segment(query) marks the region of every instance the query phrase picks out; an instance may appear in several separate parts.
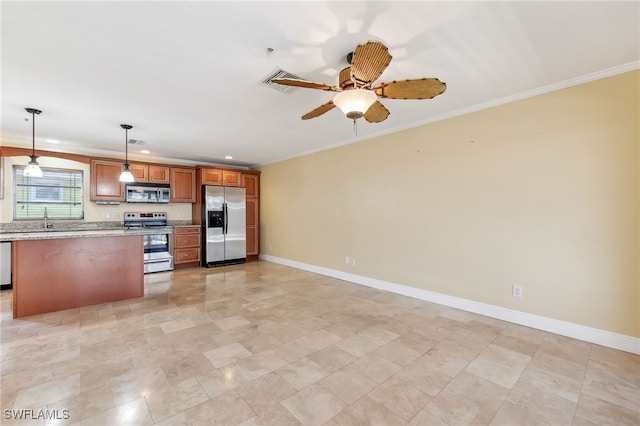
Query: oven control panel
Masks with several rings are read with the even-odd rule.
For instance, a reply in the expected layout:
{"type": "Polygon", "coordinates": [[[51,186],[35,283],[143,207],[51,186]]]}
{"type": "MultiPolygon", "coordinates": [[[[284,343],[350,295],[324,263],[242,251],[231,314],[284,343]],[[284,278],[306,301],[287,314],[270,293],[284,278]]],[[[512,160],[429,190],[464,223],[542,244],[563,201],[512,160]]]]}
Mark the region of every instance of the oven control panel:
{"type": "Polygon", "coordinates": [[[167,220],[167,212],[124,212],[124,219],[127,220],[167,220]]]}

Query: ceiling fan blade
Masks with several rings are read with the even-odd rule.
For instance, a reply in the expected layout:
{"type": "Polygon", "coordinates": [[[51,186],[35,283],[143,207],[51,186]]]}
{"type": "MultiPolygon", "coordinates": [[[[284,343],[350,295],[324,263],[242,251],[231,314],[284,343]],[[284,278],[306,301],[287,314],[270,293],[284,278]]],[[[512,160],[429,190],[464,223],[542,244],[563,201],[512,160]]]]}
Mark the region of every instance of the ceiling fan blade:
{"type": "Polygon", "coordinates": [[[387,108],[378,101],[376,101],[367,111],[364,116],[367,122],[373,123],[377,123],[386,120],[390,113],[387,108]]]}
{"type": "Polygon", "coordinates": [[[399,81],[394,81],[387,83],[380,83],[373,89],[378,96],[382,98],[397,99],[430,99],[442,93],[446,90],[446,84],[435,78],[423,78],[421,79],[414,79],[399,81]]]}
{"type": "Polygon", "coordinates": [[[388,51],[388,48],[382,43],[375,41],[370,41],[366,43],[358,45],[353,53],[351,65],[351,75],[356,84],[357,88],[368,88],[383,72],[389,64],[392,58],[388,51]]]}
{"type": "Polygon", "coordinates": [[[337,106],[332,102],[334,101],[329,101],[329,102],[322,105],[309,112],[301,117],[304,121],[305,120],[317,117],[329,111],[337,106]]]}
{"type": "Polygon", "coordinates": [[[271,80],[272,82],[284,85],[291,86],[301,87],[315,89],[330,91],[339,91],[343,90],[336,86],[327,85],[327,84],[297,79],[282,78],[280,79],[275,79],[271,80]]]}

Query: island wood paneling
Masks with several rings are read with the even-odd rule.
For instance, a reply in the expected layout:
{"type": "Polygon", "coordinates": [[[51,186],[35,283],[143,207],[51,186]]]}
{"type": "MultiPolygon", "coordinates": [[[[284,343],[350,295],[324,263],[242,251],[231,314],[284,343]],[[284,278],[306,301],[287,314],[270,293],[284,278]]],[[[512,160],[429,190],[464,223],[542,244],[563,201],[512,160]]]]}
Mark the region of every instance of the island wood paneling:
{"type": "Polygon", "coordinates": [[[130,236],[94,237],[17,241],[13,241],[13,269],[14,273],[13,298],[13,317],[16,318],[132,298],[142,297],[144,293],[143,256],[143,248],[142,235],[130,236]]]}

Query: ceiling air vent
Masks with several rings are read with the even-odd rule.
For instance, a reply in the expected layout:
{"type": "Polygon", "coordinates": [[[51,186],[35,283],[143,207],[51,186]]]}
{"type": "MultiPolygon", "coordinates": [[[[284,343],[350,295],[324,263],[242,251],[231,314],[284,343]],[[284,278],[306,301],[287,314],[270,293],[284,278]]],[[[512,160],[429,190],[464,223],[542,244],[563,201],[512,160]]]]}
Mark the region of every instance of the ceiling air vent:
{"type": "Polygon", "coordinates": [[[129,145],[130,144],[138,146],[141,146],[146,144],[146,142],[142,140],[130,139],[128,141],[129,145]]]}
{"type": "Polygon", "coordinates": [[[287,86],[275,83],[272,81],[273,79],[282,78],[298,79],[303,80],[302,78],[286,71],[278,68],[264,79],[258,83],[260,84],[272,88],[280,92],[286,93],[290,93],[297,89],[292,86],[287,86]]]}

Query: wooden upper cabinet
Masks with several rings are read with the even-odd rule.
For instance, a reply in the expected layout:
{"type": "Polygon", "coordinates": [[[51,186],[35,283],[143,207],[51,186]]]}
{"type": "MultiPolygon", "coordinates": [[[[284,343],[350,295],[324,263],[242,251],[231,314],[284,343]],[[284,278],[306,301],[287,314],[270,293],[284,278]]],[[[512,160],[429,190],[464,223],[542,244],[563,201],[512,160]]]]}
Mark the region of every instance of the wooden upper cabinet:
{"type": "Polygon", "coordinates": [[[200,168],[201,177],[201,181],[203,185],[223,185],[222,169],[204,168],[200,168]]]}
{"type": "Polygon", "coordinates": [[[131,163],[130,168],[136,182],[170,184],[169,167],[149,164],[131,163]]]}
{"type": "Polygon", "coordinates": [[[259,197],[259,175],[255,174],[242,173],[242,185],[246,190],[246,194],[247,198],[255,198],[259,197]]]}
{"type": "Polygon", "coordinates": [[[91,174],[90,183],[90,200],[95,201],[124,201],[125,197],[124,190],[124,184],[119,181],[123,166],[122,162],[102,160],[91,160],[90,169],[91,174]]]}
{"type": "Polygon", "coordinates": [[[170,184],[170,178],[169,167],[163,166],[149,165],[148,167],[149,171],[148,176],[149,177],[148,181],[151,183],[165,183],[170,184]]]}
{"type": "MultiPolygon", "coordinates": [[[[246,188],[247,199],[259,199],[259,172],[203,167],[192,168],[186,167],[174,167],[144,163],[130,163],[130,169],[136,182],[167,184],[171,186],[170,202],[185,203],[198,203],[198,188],[195,184],[244,187],[246,188]]],[[[125,201],[125,185],[118,180],[123,168],[123,162],[98,159],[91,159],[90,200],[95,201],[125,201]]],[[[254,226],[258,227],[256,219],[254,226]]]]}
{"type": "Polygon", "coordinates": [[[223,170],[222,173],[223,182],[223,186],[238,186],[238,187],[242,186],[241,176],[241,172],[228,170],[223,170]]]}
{"type": "Polygon", "coordinates": [[[203,185],[232,186],[242,186],[241,176],[241,172],[237,171],[213,168],[201,168],[200,171],[201,176],[201,181],[203,185]]]}
{"type": "Polygon", "coordinates": [[[148,165],[144,164],[139,164],[132,163],[130,166],[130,170],[134,178],[135,182],[148,182],[148,165]]]}
{"type": "Polygon", "coordinates": [[[4,173],[4,158],[2,154],[0,149],[0,199],[4,199],[4,181],[3,177],[4,173]]]}
{"type": "Polygon", "coordinates": [[[178,168],[170,167],[170,181],[171,191],[170,202],[193,203],[196,201],[196,173],[194,169],[178,168]]]}

